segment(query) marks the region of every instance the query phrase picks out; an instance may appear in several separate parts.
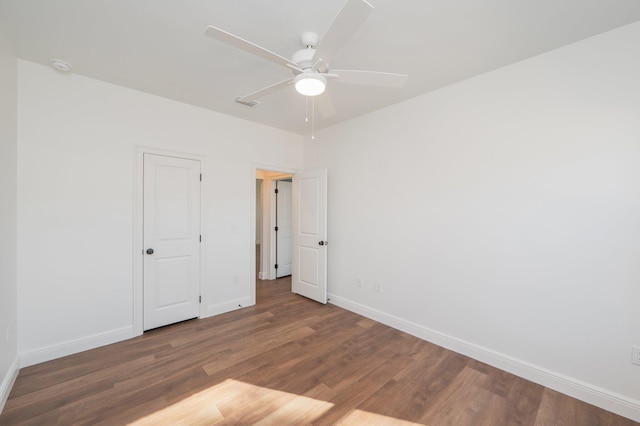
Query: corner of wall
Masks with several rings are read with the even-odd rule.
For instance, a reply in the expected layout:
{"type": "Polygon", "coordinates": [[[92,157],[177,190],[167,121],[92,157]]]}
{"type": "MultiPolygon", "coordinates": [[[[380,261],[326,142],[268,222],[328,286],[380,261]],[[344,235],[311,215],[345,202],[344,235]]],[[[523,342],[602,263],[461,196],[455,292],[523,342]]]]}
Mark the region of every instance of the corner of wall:
{"type": "Polygon", "coordinates": [[[0,61],[0,130],[0,236],[0,295],[0,411],[2,410],[18,373],[17,342],[17,313],[18,307],[17,294],[17,181],[17,60],[4,29],[8,27],[2,21],[2,13],[0,13],[0,61]]]}
{"type": "Polygon", "coordinates": [[[19,371],[19,363],[18,358],[19,357],[15,356],[13,361],[4,377],[0,383],[0,413],[2,412],[7,401],[12,388],[18,375],[19,371]]]}

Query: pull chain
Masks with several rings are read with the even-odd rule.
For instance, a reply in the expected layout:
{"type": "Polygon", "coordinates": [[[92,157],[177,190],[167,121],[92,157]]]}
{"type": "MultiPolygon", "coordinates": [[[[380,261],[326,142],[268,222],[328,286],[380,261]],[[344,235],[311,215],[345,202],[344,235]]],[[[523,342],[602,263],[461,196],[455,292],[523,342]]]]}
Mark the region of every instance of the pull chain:
{"type": "MultiPolygon", "coordinates": [[[[311,139],[314,140],[315,138],[315,97],[311,97],[311,139]]],[[[309,122],[309,97],[305,95],[305,122],[309,122]]]]}
{"type": "Polygon", "coordinates": [[[312,100],[312,114],[311,121],[312,119],[311,126],[311,139],[314,140],[315,138],[314,131],[315,133],[315,97],[313,97],[312,100]]]}

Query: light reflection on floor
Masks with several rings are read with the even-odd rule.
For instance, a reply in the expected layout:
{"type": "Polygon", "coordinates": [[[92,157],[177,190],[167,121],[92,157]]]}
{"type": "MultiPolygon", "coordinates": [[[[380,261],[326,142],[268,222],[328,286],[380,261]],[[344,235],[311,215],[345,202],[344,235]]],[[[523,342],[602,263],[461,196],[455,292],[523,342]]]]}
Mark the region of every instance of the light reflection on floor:
{"type": "Polygon", "coordinates": [[[334,406],[331,403],[307,397],[253,385],[232,379],[228,379],[219,384],[204,390],[165,408],[135,421],[130,425],[196,425],[203,424],[210,425],[220,421],[233,422],[234,416],[253,416],[253,419],[238,419],[241,423],[266,424],[294,424],[301,421],[306,422],[312,421],[334,406]]]}
{"type": "MultiPolygon", "coordinates": [[[[283,425],[300,424],[307,424],[317,419],[332,408],[334,404],[307,396],[303,396],[258,386],[232,379],[228,379],[223,382],[202,391],[130,423],[135,426],[150,425],[211,425],[220,422],[230,423],[283,425]]],[[[337,424],[344,425],[417,425],[414,423],[355,409],[348,414],[337,424]]]]}
{"type": "Polygon", "coordinates": [[[338,422],[336,425],[347,425],[386,426],[414,426],[412,425],[420,426],[419,424],[408,421],[390,417],[382,415],[361,410],[355,409],[338,422]]]}

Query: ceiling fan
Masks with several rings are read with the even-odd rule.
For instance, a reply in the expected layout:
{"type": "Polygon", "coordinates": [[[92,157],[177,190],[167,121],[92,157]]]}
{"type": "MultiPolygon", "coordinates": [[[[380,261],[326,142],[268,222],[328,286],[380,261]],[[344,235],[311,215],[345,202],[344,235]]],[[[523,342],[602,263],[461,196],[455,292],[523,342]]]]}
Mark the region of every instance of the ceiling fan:
{"type": "MultiPolygon", "coordinates": [[[[255,105],[255,100],[294,84],[296,91],[305,96],[316,96],[322,94],[325,90],[328,80],[345,83],[383,87],[399,88],[405,85],[408,75],[382,72],[355,70],[339,70],[330,68],[331,59],[338,50],[355,32],[362,24],[373,10],[373,6],[365,0],[347,0],[333,21],[320,43],[318,35],[312,32],[304,32],[301,37],[303,48],[295,53],[288,59],[253,43],[214,26],[208,26],[204,34],[228,45],[288,68],[294,73],[292,77],[237,98],[236,101],[244,104],[255,105]]],[[[325,95],[319,98],[318,108],[323,116],[330,116],[336,114],[329,98],[325,95]]]]}

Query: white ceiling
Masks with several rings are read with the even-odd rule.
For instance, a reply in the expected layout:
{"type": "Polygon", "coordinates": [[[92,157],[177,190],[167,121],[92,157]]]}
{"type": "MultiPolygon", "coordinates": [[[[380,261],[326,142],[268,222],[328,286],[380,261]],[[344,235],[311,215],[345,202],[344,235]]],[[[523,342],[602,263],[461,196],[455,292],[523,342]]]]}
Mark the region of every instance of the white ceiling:
{"type": "MultiPolygon", "coordinates": [[[[299,37],[302,32],[313,31],[323,35],[345,0],[0,0],[0,7],[18,58],[46,65],[51,58],[59,58],[71,63],[75,73],[302,134],[310,132],[310,124],[305,122],[305,99],[291,87],[263,98],[258,106],[251,108],[236,103],[233,99],[292,76],[287,69],[229,47],[203,35],[206,25],[217,26],[286,57],[300,48],[299,37]]],[[[316,128],[322,128],[600,33],[640,19],[640,0],[370,0],[375,9],[366,22],[332,60],[333,68],[374,70],[408,74],[409,80],[403,89],[373,88],[330,82],[327,90],[338,113],[329,119],[316,116],[316,128]]]]}

